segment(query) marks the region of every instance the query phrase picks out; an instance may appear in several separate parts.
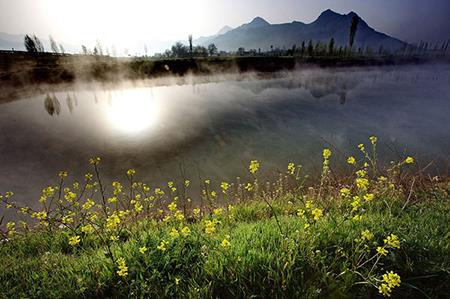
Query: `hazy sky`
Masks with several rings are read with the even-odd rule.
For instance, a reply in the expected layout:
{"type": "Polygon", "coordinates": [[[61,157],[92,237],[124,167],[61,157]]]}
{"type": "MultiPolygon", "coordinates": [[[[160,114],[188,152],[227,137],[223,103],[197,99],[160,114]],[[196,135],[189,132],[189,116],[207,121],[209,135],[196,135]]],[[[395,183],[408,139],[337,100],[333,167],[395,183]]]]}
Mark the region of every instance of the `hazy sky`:
{"type": "Polygon", "coordinates": [[[189,0],[167,0],[161,1],[149,0],[0,0],[0,32],[15,33],[32,33],[46,38],[50,33],[57,39],[76,45],[83,44],[93,44],[98,37],[104,44],[128,45],[136,45],[141,43],[185,39],[190,32],[196,37],[213,34],[226,24],[235,27],[248,22],[256,16],[261,16],[271,23],[281,23],[296,20],[308,23],[316,19],[320,12],[328,8],[340,13],[347,13],[352,10],[356,12],[371,26],[378,30],[407,41],[414,42],[422,39],[432,41],[450,38],[450,0],[189,0]]]}

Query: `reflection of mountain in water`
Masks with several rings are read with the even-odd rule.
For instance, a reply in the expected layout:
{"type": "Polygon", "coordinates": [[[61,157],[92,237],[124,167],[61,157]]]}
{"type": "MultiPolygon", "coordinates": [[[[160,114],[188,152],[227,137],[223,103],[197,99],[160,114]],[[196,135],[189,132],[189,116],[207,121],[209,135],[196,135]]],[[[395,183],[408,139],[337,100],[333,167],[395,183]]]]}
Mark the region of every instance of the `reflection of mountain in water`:
{"type": "Polygon", "coordinates": [[[287,90],[304,88],[304,89],[309,91],[314,98],[319,99],[328,95],[336,95],[340,98],[340,103],[344,104],[346,99],[347,93],[358,86],[358,85],[363,79],[357,76],[352,76],[347,73],[344,75],[337,73],[327,74],[320,73],[316,74],[300,74],[297,76],[288,80],[285,78],[264,81],[264,85],[257,81],[249,83],[249,81],[242,85],[243,88],[250,90],[255,94],[259,94],[269,89],[280,89],[287,90]]]}

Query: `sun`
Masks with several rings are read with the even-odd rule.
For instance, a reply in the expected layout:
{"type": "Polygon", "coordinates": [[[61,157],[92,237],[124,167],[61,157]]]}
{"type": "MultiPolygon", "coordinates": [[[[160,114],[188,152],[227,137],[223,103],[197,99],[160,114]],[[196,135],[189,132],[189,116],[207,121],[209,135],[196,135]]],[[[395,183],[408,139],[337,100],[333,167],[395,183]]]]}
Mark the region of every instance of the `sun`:
{"type": "Polygon", "coordinates": [[[159,109],[155,99],[149,89],[132,89],[128,90],[125,90],[113,96],[106,109],[107,117],[111,126],[125,133],[134,134],[140,133],[147,130],[157,122],[159,109]]]}

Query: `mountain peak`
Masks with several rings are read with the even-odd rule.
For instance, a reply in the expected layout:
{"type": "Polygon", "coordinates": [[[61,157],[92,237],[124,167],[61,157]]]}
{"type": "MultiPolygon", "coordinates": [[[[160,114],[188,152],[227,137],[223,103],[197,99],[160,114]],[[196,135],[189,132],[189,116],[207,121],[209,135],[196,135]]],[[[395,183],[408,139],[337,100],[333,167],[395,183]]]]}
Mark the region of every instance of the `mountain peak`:
{"type": "Polygon", "coordinates": [[[221,35],[226,33],[231,30],[233,30],[233,28],[227,25],[223,27],[217,32],[216,36],[217,35],[221,35]]]}
{"type": "Polygon", "coordinates": [[[250,23],[246,24],[246,27],[252,27],[252,28],[256,27],[260,27],[270,25],[270,23],[266,21],[266,20],[261,17],[257,16],[259,17],[255,17],[250,23]]]}
{"type": "Polygon", "coordinates": [[[326,9],[328,10],[323,11],[319,16],[318,18],[320,19],[321,18],[329,18],[339,16],[341,15],[337,13],[330,9],[326,9]]]}

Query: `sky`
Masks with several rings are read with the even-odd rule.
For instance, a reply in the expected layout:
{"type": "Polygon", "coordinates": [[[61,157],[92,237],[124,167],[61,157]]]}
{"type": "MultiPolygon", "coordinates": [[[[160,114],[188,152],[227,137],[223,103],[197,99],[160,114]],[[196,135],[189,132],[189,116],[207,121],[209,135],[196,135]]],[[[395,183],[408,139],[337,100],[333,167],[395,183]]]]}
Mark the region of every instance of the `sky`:
{"type": "Polygon", "coordinates": [[[58,0],[0,0],[0,32],[16,34],[32,33],[42,37],[52,36],[57,40],[76,45],[84,44],[93,46],[98,38],[105,45],[114,45],[119,48],[143,48],[146,43],[150,53],[175,40],[186,40],[189,33],[195,38],[214,34],[226,25],[236,27],[250,21],[258,15],[271,23],[285,23],[295,20],[309,23],[315,20],[322,11],[329,8],[339,13],[356,12],[371,26],[377,30],[409,42],[446,40],[450,38],[450,0],[192,0],[188,1],[184,0],[58,0]]]}

